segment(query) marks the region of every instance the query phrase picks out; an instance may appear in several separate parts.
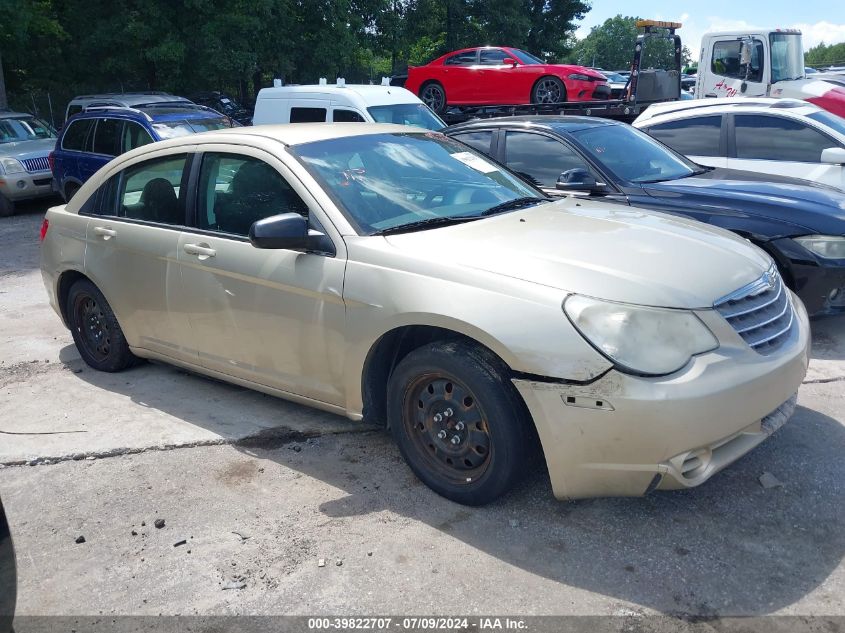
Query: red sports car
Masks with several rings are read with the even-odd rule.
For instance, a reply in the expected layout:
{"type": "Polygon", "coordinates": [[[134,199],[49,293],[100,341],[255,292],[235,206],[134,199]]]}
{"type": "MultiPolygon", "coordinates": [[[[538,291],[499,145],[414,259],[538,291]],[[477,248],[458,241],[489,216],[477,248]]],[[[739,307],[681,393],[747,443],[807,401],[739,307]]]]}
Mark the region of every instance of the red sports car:
{"type": "Polygon", "coordinates": [[[416,94],[435,112],[442,113],[447,106],[539,104],[610,99],[610,90],[606,78],[600,73],[581,66],[560,64],[548,64],[524,51],[507,47],[481,47],[459,50],[445,55],[423,66],[410,67],[405,87],[416,94]]]}

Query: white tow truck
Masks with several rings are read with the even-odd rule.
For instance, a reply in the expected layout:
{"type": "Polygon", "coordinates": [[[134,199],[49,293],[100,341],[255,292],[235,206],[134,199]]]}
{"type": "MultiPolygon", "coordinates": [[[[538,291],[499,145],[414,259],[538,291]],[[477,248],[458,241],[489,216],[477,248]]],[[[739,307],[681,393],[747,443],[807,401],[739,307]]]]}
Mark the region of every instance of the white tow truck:
{"type": "Polygon", "coordinates": [[[840,116],[845,116],[845,77],[805,75],[801,31],[793,29],[753,29],[706,33],[702,39],[695,94],[696,98],[739,97],[762,97],[793,98],[807,101],[840,116]]]}

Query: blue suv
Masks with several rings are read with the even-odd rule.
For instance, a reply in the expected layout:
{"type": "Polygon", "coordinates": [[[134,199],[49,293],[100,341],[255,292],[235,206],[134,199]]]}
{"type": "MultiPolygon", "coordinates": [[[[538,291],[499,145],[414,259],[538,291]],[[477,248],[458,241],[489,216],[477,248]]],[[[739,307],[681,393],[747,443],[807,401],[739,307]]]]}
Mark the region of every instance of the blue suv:
{"type": "Polygon", "coordinates": [[[194,133],[230,127],[233,123],[231,119],[209,108],[189,103],[167,103],[133,107],[99,107],[89,108],[69,119],[60,134],[50,158],[50,164],[53,176],[52,188],[69,201],[85,181],[116,156],[143,145],[161,140],[194,133]]]}

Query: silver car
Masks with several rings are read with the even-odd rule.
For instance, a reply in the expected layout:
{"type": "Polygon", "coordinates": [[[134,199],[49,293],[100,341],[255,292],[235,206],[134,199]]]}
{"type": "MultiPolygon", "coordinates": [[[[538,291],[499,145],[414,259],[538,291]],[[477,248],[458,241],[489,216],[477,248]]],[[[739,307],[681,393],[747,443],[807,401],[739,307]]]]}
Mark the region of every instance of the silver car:
{"type": "Polygon", "coordinates": [[[146,358],[158,360],[390,429],[413,472],[436,492],[464,504],[484,504],[508,490],[524,473],[547,465],[555,495],[561,499],[605,495],[642,495],[651,490],[696,486],[767,438],[790,417],[808,362],[809,327],[803,304],[782,284],[768,255],[733,234],[673,216],[576,199],[550,200],[496,163],[439,133],[401,126],[356,123],[265,126],[206,133],[149,145],[116,158],[87,182],[69,204],[49,210],[43,227],[42,272],[51,304],[70,329],[82,358],[95,369],[119,372],[146,358]]]}
{"type": "Polygon", "coordinates": [[[29,199],[53,195],[49,154],[53,151],[56,141],[56,132],[49,124],[29,114],[0,111],[0,217],[9,216],[14,213],[16,202],[29,199]]]}

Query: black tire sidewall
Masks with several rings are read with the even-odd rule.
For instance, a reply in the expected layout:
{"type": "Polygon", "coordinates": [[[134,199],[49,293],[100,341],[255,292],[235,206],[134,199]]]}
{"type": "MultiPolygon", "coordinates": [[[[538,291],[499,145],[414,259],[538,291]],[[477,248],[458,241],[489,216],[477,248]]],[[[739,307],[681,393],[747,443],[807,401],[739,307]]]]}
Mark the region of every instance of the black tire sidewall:
{"type": "Polygon", "coordinates": [[[551,75],[546,75],[537,80],[531,90],[530,99],[532,104],[537,104],[537,91],[541,82],[550,79],[557,81],[560,86],[561,94],[561,102],[565,102],[567,98],[567,92],[565,83],[558,77],[551,75]]]}
{"type": "Polygon", "coordinates": [[[15,207],[14,202],[5,197],[1,192],[0,195],[0,217],[9,217],[15,214],[15,207]]]}
{"type": "Polygon", "coordinates": [[[420,480],[440,495],[464,505],[483,505],[502,495],[514,485],[525,472],[529,454],[530,436],[527,417],[518,395],[507,377],[490,356],[477,347],[460,342],[429,344],[408,354],[397,366],[389,379],[388,392],[388,415],[392,434],[405,460],[420,480]],[[484,473],[471,483],[459,484],[450,481],[430,469],[418,446],[410,436],[403,419],[405,409],[404,402],[408,387],[419,375],[435,372],[451,377],[471,391],[479,403],[487,420],[491,446],[490,461],[484,473]]]}
{"type": "Polygon", "coordinates": [[[442,84],[436,81],[431,81],[424,83],[420,90],[420,98],[422,101],[422,96],[427,88],[431,87],[435,87],[440,90],[443,97],[441,107],[436,109],[432,108],[433,111],[437,114],[441,114],[446,111],[447,105],[447,99],[445,89],[442,84]]]}
{"type": "Polygon", "coordinates": [[[84,361],[91,367],[100,371],[109,372],[118,372],[135,364],[139,361],[131,352],[116,317],[107,301],[96,285],[88,280],[83,279],[75,282],[69,289],[66,306],[66,312],[72,336],[79,352],[84,361]],[[77,299],[83,295],[92,297],[99,304],[110,327],[111,344],[109,353],[105,359],[100,359],[94,356],[89,352],[80,332],[75,307],[77,299]]]}

